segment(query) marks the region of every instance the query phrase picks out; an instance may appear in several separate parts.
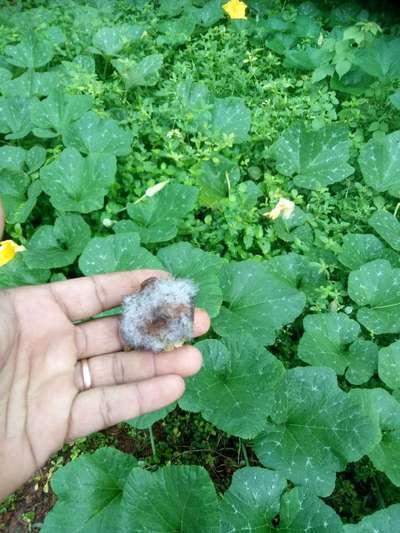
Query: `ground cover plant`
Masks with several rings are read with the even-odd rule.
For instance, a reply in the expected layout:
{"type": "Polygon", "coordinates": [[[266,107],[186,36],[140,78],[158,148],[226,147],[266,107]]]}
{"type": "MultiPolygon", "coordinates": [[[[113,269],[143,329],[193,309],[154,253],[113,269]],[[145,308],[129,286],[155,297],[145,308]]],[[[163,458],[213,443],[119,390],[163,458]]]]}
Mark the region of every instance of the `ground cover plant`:
{"type": "Polygon", "coordinates": [[[145,267],[166,269],[199,285],[196,305],[207,310],[212,319],[212,331],[197,344],[205,360],[200,374],[187,380],[187,391],[177,404],[65,446],[32,481],[0,506],[0,528],[62,532],[76,531],[229,532],[240,531],[395,532],[400,522],[400,224],[397,218],[400,194],[400,29],[396,8],[371,2],[248,0],[243,14],[243,4],[232,1],[227,12],[221,0],[78,0],[5,2],[0,9],[0,192],[7,218],[5,238],[26,249],[3,245],[0,288],[145,267]]]}

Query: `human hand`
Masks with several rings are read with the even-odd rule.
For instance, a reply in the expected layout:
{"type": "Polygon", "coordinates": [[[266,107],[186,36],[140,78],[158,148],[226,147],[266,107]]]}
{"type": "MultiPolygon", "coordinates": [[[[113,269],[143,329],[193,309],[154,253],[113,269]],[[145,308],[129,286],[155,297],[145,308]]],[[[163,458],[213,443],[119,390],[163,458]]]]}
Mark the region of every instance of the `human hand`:
{"type": "MultiPolygon", "coordinates": [[[[74,324],[121,303],[123,297],[138,288],[146,278],[167,275],[159,271],[142,270],[131,272],[115,273],[40,285],[0,290],[0,501],[26,481],[66,442],[106,428],[120,422],[163,407],[179,398],[185,389],[183,377],[192,375],[200,369],[202,361],[200,352],[192,346],[184,346],[167,353],[125,352],[119,336],[119,318],[114,316],[74,324]],[[81,363],[87,358],[92,384],[90,390],[85,390],[81,363]]],[[[205,311],[195,310],[194,336],[204,334],[209,327],[209,319],[205,311]]]]}

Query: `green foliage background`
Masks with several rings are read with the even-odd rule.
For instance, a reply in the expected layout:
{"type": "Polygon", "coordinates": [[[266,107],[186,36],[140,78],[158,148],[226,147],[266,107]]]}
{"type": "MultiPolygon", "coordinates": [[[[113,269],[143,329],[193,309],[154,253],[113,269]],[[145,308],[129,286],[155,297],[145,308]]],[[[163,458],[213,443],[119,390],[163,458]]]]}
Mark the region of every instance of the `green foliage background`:
{"type": "MultiPolygon", "coordinates": [[[[188,380],[187,391],[174,412],[170,408],[123,426],[140,444],[144,429],[161,423],[167,437],[144,463],[110,448],[80,457],[56,473],[52,486],[59,500],[46,519],[43,531],[131,531],[344,531],[392,532],[399,519],[400,403],[399,307],[400,303],[400,227],[397,217],[400,193],[400,27],[395,9],[374,9],[373,3],[249,1],[248,20],[228,20],[218,0],[34,1],[0,8],[0,192],[7,214],[6,234],[28,248],[0,270],[0,288],[143,267],[167,268],[176,275],[192,277],[201,286],[197,304],[207,309],[213,320],[211,333],[198,344],[206,360],[201,374],[188,380]],[[211,449],[229,445],[239,457],[229,467],[234,479],[216,477],[212,455],[197,461],[194,449],[205,444],[211,449]],[[271,221],[264,216],[284,196],[297,204],[291,218],[271,221]],[[176,438],[184,429],[193,448],[183,458],[173,454],[176,438]],[[147,188],[166,179],[170,182],[155,196],[142,198],[147,188]],[[153,495],[161,517],[153,523],[146,490],[153,495]],[[181,492],[189,497],[186,512],[180,510],[181,492]],[[199,462],[213,477],[215,488],[205,470],[190,464],[199,462]],[[167,465],[152,473],[153,466],[167,465]]],[[[94,437],[73,446],[73,456],[108,443],[94,437]]]]}

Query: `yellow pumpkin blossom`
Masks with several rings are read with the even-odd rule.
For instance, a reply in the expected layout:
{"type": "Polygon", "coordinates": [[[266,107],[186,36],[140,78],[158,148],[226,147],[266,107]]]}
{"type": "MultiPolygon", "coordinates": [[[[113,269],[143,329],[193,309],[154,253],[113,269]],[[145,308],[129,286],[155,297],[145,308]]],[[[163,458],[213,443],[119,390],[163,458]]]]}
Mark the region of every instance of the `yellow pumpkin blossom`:
{"type": "Polygon", "coordinates": [[[18,245],[13,241],[11,240],[0,241],[0,267],[6,264],[14,258],[17,252],[24,251],[26,247],[18,245]]]}
{"type": "Polygon", "coordinates": [[[231,0],[224,4],[223,7],[224,11],[228,14],[231,19],[247,19],[246,14],[245,15],[247,6],[243,1],[239,0],[231,0]]]}
{"type": "Polygon", "coordinates": [[[295,203],[290,200],[284,198],[280,198],[277,204],[270,212],[264,213],[264,216],[266,216],[272,220],[276,220],[281,214],[284,219],[289,219],[293,212],[295,208],[295,203]]]}

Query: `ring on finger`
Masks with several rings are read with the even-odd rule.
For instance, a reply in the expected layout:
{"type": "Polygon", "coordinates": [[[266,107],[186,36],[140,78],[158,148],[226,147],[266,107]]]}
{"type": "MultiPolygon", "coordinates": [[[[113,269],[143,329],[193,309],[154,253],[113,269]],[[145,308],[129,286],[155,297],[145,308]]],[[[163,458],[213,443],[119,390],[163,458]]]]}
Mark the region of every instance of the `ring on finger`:
{"type": "Polygon", "coordinates": [[[92,386],[92,378],[87,358],[80,361],[82,362],[81,363],[82,375],[83,389],[86,390],[90,389],[92,386]]]}

